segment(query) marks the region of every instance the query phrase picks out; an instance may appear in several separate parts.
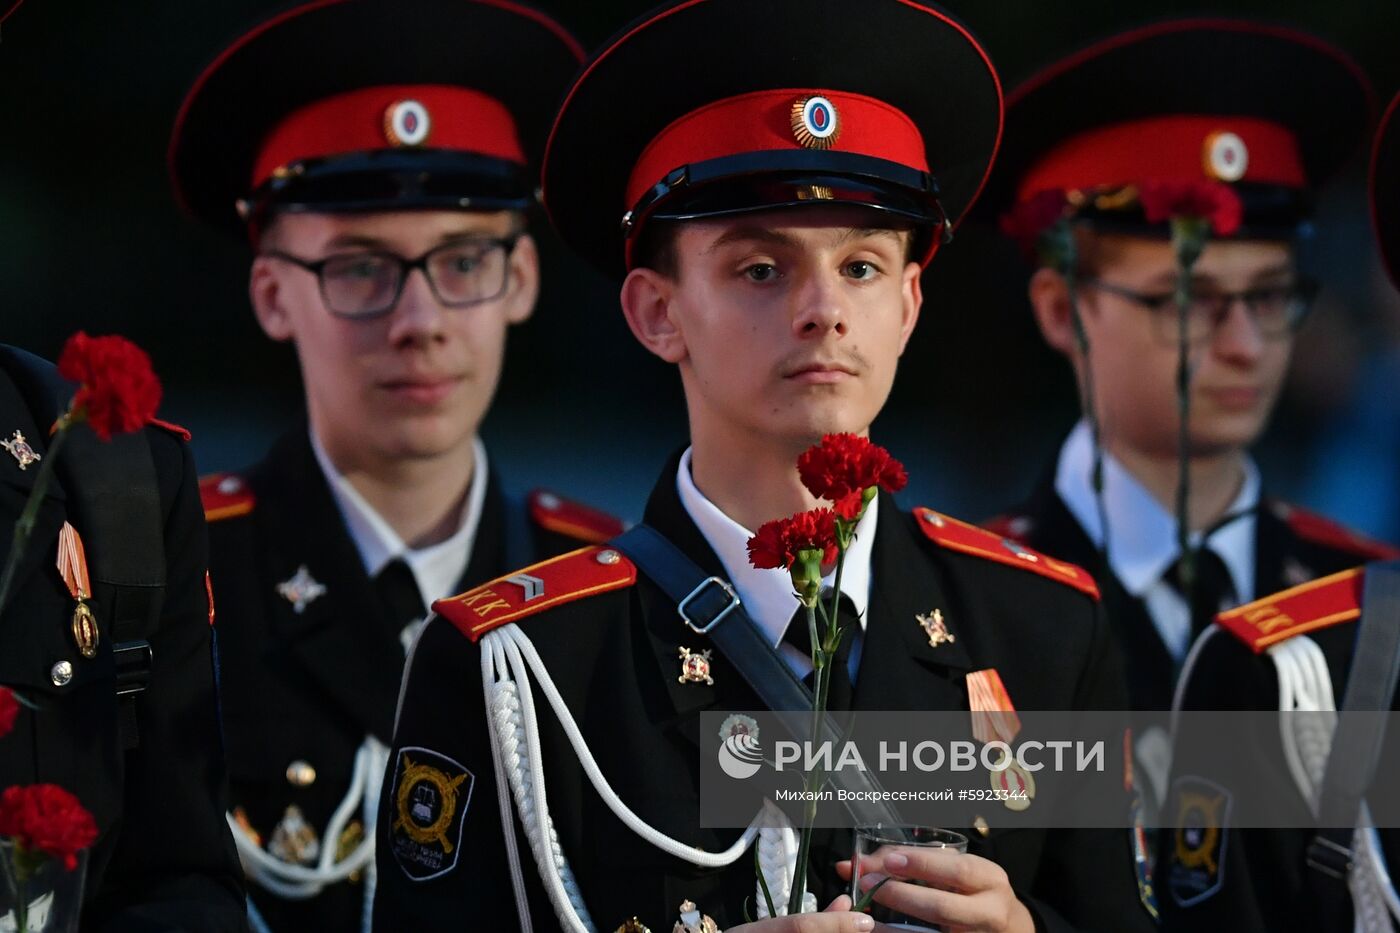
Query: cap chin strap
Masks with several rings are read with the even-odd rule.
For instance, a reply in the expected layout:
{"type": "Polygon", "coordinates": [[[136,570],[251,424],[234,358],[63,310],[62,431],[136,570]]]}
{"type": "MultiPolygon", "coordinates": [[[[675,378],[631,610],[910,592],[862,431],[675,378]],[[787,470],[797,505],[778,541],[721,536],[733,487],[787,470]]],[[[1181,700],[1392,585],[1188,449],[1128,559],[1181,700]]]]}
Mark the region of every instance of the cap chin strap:
{"type": "MultiPolygon", "coordinates": [[[[1337,722],[1335,699],[1325,656],[1313,638],[1299,635],[1266,649],[1274,661],[1279,681],[1280,728],[1286,762],[1301,796],[1316,811],[1337,722]]],[[[1368,805],[1362,800],[1359,822],[1352,838],[1354,866],[1346,876],[1354,913],[1354,929],[1360,933],[1392,933],[1391,916],[1400,922],[1400,904],[1384,860],[1378,836],[1371,822],[1368,805]]]]}
{"type": "Polygon", "coordinates": [[[727,850],[716,853],[689,846],[668,836],[646,823],[617,795],[598,766],[573,717],[529,638],[512,622],[490,631],[481,640],[483,685],[503,829],[517,907],[523,933],[531,929],[528,900],[511,815],[512,796],[542,880],[562,927],[575,933],[591,933],[595,930],[549,814],[537,718],[530,678],[531,672],[550,703],[584,770],[602,800],[626,827],[662,852],[703,868],[721,868],[732,864],[745,854],[759,833],[762,812],[727,850]]]}
{"type": "MultiPolygon", "coordinates": [[[[345,881],[353,874],[363,870],[366,874],[361,930],[369,933],[376,877],[374,840],[382,778],[388,761],[388,749],[373,736],[368,735],[356,753],[350,786],[331,818],[319,843],[319,857],[314,867],[288,863],[265,851],[249,830],[230,814],[226,816],[246,873],[250,879],[279,897],[298,900],[312,898],[331,885],[345,881]],[[345,859],[336,860],[340,837],[358,807],[365,829],[363,839],[345,859]]],[[[263,922],[249,901],[249,913],[255,925],[263,922]]]]}

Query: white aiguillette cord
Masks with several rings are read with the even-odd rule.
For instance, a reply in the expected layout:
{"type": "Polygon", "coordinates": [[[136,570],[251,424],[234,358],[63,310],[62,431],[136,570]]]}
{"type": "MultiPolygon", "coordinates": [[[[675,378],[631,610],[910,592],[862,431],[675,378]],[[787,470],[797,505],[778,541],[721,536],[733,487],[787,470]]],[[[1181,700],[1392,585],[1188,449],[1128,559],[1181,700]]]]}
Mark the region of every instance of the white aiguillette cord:
{"type": "MultiPolygon", "coordinates": [[[[289,899],[307,899],[315,896],[328,886],[345,880],[361,869],[367,871],[361,930],[369,933],[371,926],[371,910],[375,887],[374,843],[381,781],[388,759],[387,748],[372,736],[368,736],[356,753],[350,786],[334,813],[321,840],[317,864],[313,867],[287,863],[265,851],[251,832],[230,813],[226,816],[246,872],[251,879],[277,896],[289,899]],[[343,860],[335,861],[340,838],[357,807],[361,810],[364,829],[363,839],[343,860]]],[[[249,901],[250,919],[258,933],[267,928],[249,901]]]]}
{"type": "MultiPolygon", "coordinates": [[[[1285,758],[1299,792],[1315,810],[1337,722],[1334,692],[1324,653],[1314,640],[1305,635],[1299,635],[1266,649],[1274,661],[1279,681],[1279,709],[1284,712],[1279,723],[1285,758]]],[[[1370,820],[1369,810],[1363,801],[1358,828],[1353,837],[1355,863],[1346,880],[1352,897],[1355,933],[1388,933],[1394,929],[1387,914],[1400,920],[1400,906],[1384,860],[1378,836],[1370,820]]]]}
{"type": "Polygon", "coordinates": [[[644,822],[616,793],[600,770],[574,719],[531,641],[515,623],[509,623],[487,633],[481,640],[483,686],[507,855],[522,932],[531,931],[528,899],[511,816],[512,795],[543,882],[562,926],[575,933],[592,933],[594,927],[549,815],[539,734],[530,677],[531,672],[547,698],[591,783],[608,808],[634,833],[663,852],[705,869],[729,866],[745,854],[759,831],[758,817],[728,849],[717,853],[692,847],[670,837],[644,822]]]}

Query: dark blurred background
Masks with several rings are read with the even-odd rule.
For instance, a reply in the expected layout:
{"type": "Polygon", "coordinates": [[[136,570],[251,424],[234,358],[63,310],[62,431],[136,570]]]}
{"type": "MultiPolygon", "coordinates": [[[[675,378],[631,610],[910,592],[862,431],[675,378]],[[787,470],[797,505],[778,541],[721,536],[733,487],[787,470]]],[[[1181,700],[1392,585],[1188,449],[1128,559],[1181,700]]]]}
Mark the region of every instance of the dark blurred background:
{"type": "MultiPolygon", "coordinates": [[[[27,0],[0,31],[0,300],[5,312],[4,340],[52,357],[72,330],[125,333],[149,349],[168,389],[162,415],[190,427],[202,471],[235,468],[259,458],[278,431],[302,416],[297,367],[291,348],[270,344],[257,329],[245,297],[248,247],[188,221],[175,207],[167,185],[164,156],[170,124],[186,87],[215,53],[247,26],[287,4],[273,0],[27,0]]],[[[875,436],[913,467],[909,498],[975,519],[1017,500],[1048,462],[1077,411],[1068,367],[1041,344],[1025,304],[1025,270],[993,230],[969,224],[925,276],[925,312],[875,436]]],[[[545,483],[636,517],[664,455],[684,439],[684,411],[677,377],[634,344],[617,311],[616,288],[573,259],[541,228],[546,283],[535,318],[512,335],[504,383],[483,434],[493,457],[516,487],[545,483]]],[[[1322,202],[1314,269],[1326,289],[1300,340],[1289,390],[1259,453],[1271,491],[1326,510],[1375,533],[1400,539],[1400,303],[1377,265],[1366,208],[1364,153],[1322,202]]],[[[1043,63],[1103,34],[1153,18],[1192,13],[1256,17],[1303,27],[1348,49],[1371,75],[1382,104],[1400,87],[1400,4],[1393,0],[1218,0],[1214,3],[1011,0],[952,0],[944,5],[967,22],[988,48],[1009,89],[1043,63]]],[[[593,48],[654,4],[647,0],[539,1],[593,48]]]]}

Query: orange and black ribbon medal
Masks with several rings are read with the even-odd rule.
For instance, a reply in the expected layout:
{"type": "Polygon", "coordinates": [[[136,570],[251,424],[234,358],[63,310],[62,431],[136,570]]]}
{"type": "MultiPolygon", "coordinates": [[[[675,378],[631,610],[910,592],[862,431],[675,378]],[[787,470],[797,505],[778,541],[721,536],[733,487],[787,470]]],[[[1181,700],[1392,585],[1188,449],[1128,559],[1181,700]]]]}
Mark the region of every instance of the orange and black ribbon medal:
{"type": "MultiPolygon", "coordinates": [[[[1009,746],[1021,729],[1021,723],[1010,697],[997,671],[991,668],[969,673],[966,677],[974,738],[983,743],[998,741],[1009,746]]],[[[1026,810],[1035,796],[1035,784],[1033,776],[1009,754],[1005,753],[990,774],[992,790],[1004,792],[1003,803],[1013,811],[1026,810]]]]}
{"type": "Polygon", "coordinates": [[[96,656],[100,636],[96,618],[86,601],[91,599],[91,588],[84,549],[80,536],[70,523],[65,522],[59,536],[57,565],[61,575],[76,604],[71,623],[73,636],[78,649],[83,657],[90,659],[96,656]]]}

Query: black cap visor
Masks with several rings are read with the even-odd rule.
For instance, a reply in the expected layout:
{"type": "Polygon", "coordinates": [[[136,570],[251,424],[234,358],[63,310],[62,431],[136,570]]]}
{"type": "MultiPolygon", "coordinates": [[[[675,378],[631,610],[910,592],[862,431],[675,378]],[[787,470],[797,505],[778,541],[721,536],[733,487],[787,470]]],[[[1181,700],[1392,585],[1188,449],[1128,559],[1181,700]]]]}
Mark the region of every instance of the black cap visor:
{"type": "Polygon", "coordinates": [[[479,211],[524,210],[535,204],[535,189],[530,185],[525,167],[507,160],[450,150],[378,150],[300,162],[279,171],[238,203],[240,214],[255,226],[273,211],[334,213],[436,208],[479,211]]]}

